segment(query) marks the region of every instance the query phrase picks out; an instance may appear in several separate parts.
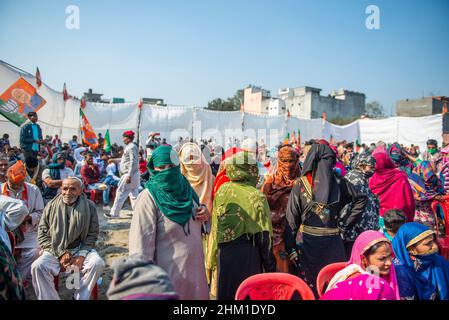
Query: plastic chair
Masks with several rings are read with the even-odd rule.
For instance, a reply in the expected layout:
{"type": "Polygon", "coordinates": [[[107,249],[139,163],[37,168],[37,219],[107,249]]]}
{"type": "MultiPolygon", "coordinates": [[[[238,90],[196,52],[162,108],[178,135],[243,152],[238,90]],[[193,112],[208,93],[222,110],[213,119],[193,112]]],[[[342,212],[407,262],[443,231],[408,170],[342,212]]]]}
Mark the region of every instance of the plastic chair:
{"type": "Polygon", "coordinates": [[[347,263],[345,262],[336,262],[338,263],[333,263],[326,266],[322,269],[320,271],[317,277],[317,284],[316,284],[318,296],[321,297],[323,293],[324,294],[326,290],[328,285],[337,272],[345,268],[347,263]]]}
{"type": "Polygon", "coordinates": [[[235,298],[237,300],[291,300],[297,293],[304,300],[316,300],[313,292],[307,284],[300,278],[290,274],[284,273],[264,273],[260,274],[254,275],[244,280],[240,285],[236,293],[235,298]]]}
{"type": "Polygon", "coordinates": [[[440,255],[444,257],[447,260],[449,260],[449,196],[444,196],[442,201],[435,200],[431,203],[432,211],[433,211],[436,223],[437,242],[440,250],[440,255]],[[443,235],[440,234],[439,223],[437,212],[438,205],[442,209],[444,216],[445,234],[443,235]]]}
{"type": "MultiPolygon", "coordinates": [[[[93,289],[92,288],[91,296],[91,300],[98,300],[98,286],[96,283],[93,289]]],[[[54,277],[54,283],[56,291],[59,292],[59,275],[55,276],[54,277]]]]}

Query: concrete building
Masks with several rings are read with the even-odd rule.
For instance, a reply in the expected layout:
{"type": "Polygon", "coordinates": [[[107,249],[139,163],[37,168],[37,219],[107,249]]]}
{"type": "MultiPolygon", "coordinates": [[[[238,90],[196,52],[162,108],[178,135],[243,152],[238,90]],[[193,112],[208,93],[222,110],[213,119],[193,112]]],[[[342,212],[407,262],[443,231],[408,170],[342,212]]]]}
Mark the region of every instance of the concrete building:
{"type": "Polygon", "coordinates": [[[145,104],[158,105],[162,106],[166,106],[166,104],[164,104],[164,100],[159,98],[142,98],[142,102],[145,104]]]}
{"type": "Polygon", "coordinates": [[[444,104],[446,103],[446,108],[449,108],[449,97],[445,96],[439,96],[437,97],[424,97],[420,99],[411,99],[399,100],[396,104],[396,116],[419,117],[442,113],[444,104]]]}
{"type": "Polygon", "coordinates": [[[320,94],[322,89],[305,86],[303,87],[280,89],[278,93],[280,99],[285,101],[286,110],[289,110],[291,115],[309,119],[314,118],[320,118],[325,111],[328,120],[339,119],[346,119],[361,116],[365,111],[365,102],[366,98],[365,94],[342,89],[331,92],[327,97],[320,94]]]}
{"type": "Polygon", "coordinates": [[[244,97],[243,110],[246,112],[258,114],[268,114],[271,97],[270,91],[262,89],[261,87],[252,86],[248,86],[248,87],[244,89],[244,97]]]}
{"type": "Polygon", "coordinates": [[[83,97],[84,97],[86,101],[91,102],[104,102],[101,97],[103,96],[103,94],[95,93],[94,94],[92,89],[89,89],[88,92],[85,92],[83,97]]]}
{"type": "Polygon", "coordinates": [[[321,89],[306,86],[293,88],[286,88],[278,90],[278,97],[272,97],[270,91],[254,86],[248,86],[244,91],[244,97],[243,110],[250,113],[274,115],[282,115],[288,112],[293,116],[309,119],[314,118],[320,118],[325,111],[328,120],[341,119],[347,119],[362,116],[365,112],[365,104],[366,98],[365,94],[342,89],[336,90],[332,92],[327,96],[321,96],[321,89]]]}

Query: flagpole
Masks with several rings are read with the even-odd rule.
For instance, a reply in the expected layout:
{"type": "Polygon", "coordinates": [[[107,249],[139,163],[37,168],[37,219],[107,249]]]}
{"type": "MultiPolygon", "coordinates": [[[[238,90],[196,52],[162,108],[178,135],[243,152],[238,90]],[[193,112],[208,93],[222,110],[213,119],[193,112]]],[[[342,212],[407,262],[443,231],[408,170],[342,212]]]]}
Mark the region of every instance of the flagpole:
{"type": "Polygon", "coordinates": [[[138,105],[139,111],[138,117],[137,132],[137,145],[140,146],[140,137],[141,119],[142,114],[143,102],[141,98],[138,105]]]}

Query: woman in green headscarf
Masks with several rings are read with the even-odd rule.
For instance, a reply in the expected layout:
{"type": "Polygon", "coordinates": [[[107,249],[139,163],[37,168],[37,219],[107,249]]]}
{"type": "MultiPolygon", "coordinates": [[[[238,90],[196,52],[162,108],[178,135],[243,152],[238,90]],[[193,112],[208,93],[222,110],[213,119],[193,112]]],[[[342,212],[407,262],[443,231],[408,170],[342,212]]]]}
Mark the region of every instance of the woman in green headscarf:
{"type": "Polygon", "coordinates": [[[152,176],[144,189],[137,198],[131,223],[129,243],[129,254],[142,254],[146,259],[154,262],[168,273],[181,300],[189,299],[198,300],[209,300],[209,292],[206,278],[201,236],[202,223],[208,219],[210,214],[205,205],[200,204],[198,197],[185,177],[181,174],[178,156],[171,146],[164,145],[156,148],[147,166],[152,176]]]}
{"type": "Polygon", "coordinates": [[[218,277],[217,300],[233,300],[237,289],[241,282],[250,276],[264,272],[276,272],[276,266],[275,259],[272,252],[272,227],[269,206],[265,196],[256,186],[259,177],[256,159],[249,152],[240,152],[225,161],[226,171],[230,181],[222,186],[215,195],[213,206],[212,223],[207,262],[207,273],[209,278],[217,268],[218,277]]]}

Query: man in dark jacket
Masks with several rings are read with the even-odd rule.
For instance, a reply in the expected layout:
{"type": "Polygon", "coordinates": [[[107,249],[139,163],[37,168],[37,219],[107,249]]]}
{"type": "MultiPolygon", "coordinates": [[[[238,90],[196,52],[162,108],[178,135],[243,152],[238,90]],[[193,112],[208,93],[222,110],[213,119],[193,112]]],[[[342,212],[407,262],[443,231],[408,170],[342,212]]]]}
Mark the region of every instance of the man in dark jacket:
{"type": "Polygon", "coordinates": [[[25,158],[32,157],[36,158],[39,151],[39,144],[42,143],[42,132],[41,128],[37,123],[38,117],[36,112],[28,112],[28,118],[29,120],[24,123],[21,127],[20,134],[20,147],[24,150],[25,158]]]}

